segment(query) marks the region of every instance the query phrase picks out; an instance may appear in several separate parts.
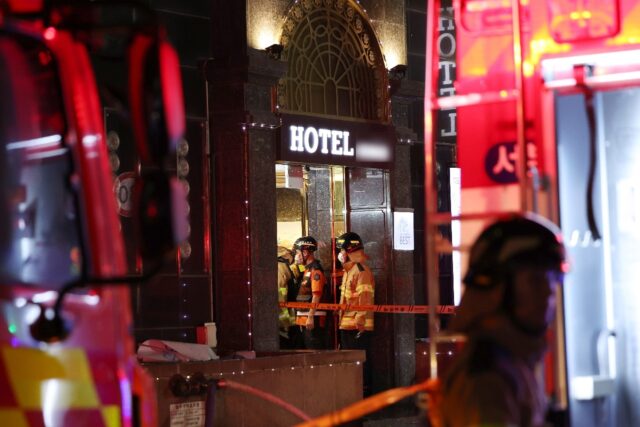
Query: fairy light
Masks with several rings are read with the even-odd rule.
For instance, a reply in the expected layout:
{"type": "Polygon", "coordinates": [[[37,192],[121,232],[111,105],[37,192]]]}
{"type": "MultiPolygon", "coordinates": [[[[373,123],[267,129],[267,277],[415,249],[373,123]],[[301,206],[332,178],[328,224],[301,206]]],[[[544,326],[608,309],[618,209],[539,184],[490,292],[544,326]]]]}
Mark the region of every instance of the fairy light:
{"type": "MultiPolygon", "coordinates": [[[[245,219],[245,225],[246,239],[245,252],[248,264],[247,267],[247,279],[246,283],[247,289],[247,313],[251,314],[253,309],[252,305],[251,270],[251,260],[250,256],[251,252],[250,227],[250,209],[249,200],[245,198],[245,211],[244,215],[245,219]]],[[[244,193],[246,197],[249,197],[249,173],[248,168],[249,156],[248,152],[249,140],[247,133],[247,124],[243,122],[242,127],[244,135],[243,158],[244,162],[244,193]]],[[[247,316],[247,323],[249,350],[253,350],[253,338],[252,334],[253,326],[252,316],[247,316]]],[[[249,127],[255,127],[255,122],[252,122],[249,127]]]]}

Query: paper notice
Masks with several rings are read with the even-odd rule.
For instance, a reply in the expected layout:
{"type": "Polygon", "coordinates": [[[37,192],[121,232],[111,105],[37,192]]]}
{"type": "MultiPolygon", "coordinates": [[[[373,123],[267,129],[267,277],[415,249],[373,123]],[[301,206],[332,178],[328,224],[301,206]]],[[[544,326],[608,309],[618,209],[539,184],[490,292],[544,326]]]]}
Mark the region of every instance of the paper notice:
{"type": "Polygon", "coordinates": [[[172,404],[170,406],[170,427],[203,427],[205,423],[205,401],[193,401],[184,403],[172,404]]]}

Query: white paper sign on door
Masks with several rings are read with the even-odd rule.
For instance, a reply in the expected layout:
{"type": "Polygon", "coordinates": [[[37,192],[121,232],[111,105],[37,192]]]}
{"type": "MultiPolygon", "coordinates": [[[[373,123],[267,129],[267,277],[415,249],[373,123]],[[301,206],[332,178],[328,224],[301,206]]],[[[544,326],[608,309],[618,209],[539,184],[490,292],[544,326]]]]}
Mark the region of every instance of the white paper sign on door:
{"type": "Polygon", "coordinates": [[[410,251],[414,250],[414,215],[413,211],[394,211],[394,249],[399,250],[410,251]]]}

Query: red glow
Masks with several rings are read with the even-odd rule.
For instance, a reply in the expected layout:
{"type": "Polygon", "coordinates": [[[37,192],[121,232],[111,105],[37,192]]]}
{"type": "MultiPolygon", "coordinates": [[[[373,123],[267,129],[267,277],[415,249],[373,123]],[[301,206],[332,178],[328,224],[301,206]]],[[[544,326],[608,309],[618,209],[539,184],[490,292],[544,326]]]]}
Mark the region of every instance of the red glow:
{"type": "Polygon", "coordinates": [[[158,209],[156,204],[154,203],[150,203],[146,210],[147,217],[151,218],[155,218],[158,214],[158,209]]]}
{"type": "Polygon", "coordinates": [[[184,104],[179,63],[178,55],[175,50],[168,43],[164,42],[160,44],[159,56],[160,54],[160,68],[163,100],[166,124],[172,150],[174,150],[178,141],[184,133],[185,119],[184,104]]]}
{"type": "Polygon", "coordinates": [[[129,80],[130,102],[131,116],[136,142],[141,159],[146,162],[151,160],[149,150],[147,143],[147,132],[145,122],[145,114],[143,92],[144,66],[147,53],[152,44],[152,40],[148,36],[142,35],[136,35],[129,49],[129,80]]]}
{"type": "Polygon", "coordinates": [[[44,37],[45,39],[50,41],[54,39],[56,36],[56,29],[52,27],[48,27],[44,32],[44,37]]]}
{"type": "Polygon", "coordinates": [[[10,0],[7,2],[8,6],[8,10],[12,13],[20,14],[23,13],[36,13],[41,11],[43,7],[43,0],[10,0]]]}
{"type": "Polygon", "coordinates": [[[566,0],[548,0],[549,19],[551,34],[554,39],[559,42],[565,42],[595,39],[614,36],[620,31],[619,11],[619,0],[593,0],[581,2],[566,0]]]}
{"type": "MultiPolygon", "coordinates": [[[[512,7],[511,0],[460,0],[461,19],[460,22],[467,31],[481,33],[485,35],[492,34],[510,34],[511,30],[511,23],[512,7]]],[[[528,22],[529,7],[523,3],[521,12],[523,16],[523,22],[528,22]]]]}
{"type": "Polygon", "coordinates": [[[41,65],[46,66],[51,62],[52,58],[50,52],[46,51],[43,50],[38,53],[38,58],[41,65]]]}

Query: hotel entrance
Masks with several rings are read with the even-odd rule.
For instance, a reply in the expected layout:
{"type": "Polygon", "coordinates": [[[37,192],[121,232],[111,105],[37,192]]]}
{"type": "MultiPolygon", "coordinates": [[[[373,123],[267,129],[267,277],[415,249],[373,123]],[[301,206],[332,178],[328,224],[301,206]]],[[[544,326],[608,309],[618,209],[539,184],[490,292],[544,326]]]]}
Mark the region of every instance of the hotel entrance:
{"type": "Polygon", "coordinates": [[[319,243],[318,256],[323,266],[331,268],[332,260],[331,242],[333,238],[345,232],[345,224],[346,204],[344,186],[345,168],[340,166],[318,166],[295,164],[276,164],[277,226],[277,245],[291,248],[296,239],[302,236],[309,235],[317,239],[319,243]]]}
{"type": "MultiPolygon", "coordinates": [[[[334,243],[336,238],[347,231],[357,232],[364,239],[365,252],[369,258],[368,264],[374,273],[376,284],[376,296],[380,292],[384,293],[388,282],[386,263],[390,261],[391,239],[388,223],[389,205],[389,174],[384,170],[338,166],[290,164],[278,163],[276,167],[277,221],[277,246],[291,248],[296,239],[302,236],[312,236],[318,241],[318,249],[315,255],[322,265],[327,281],[322,302],[339,302],[339,291],[342,275],[342,267],[335,256],[334,243]]],[[[327,312],[327,325],[329,332],[328,347],[338,348],[337,323],[332,312],[327,312]]],[[[387,320],[376,318],[376,329],[383,328],[387,320]]]]}

